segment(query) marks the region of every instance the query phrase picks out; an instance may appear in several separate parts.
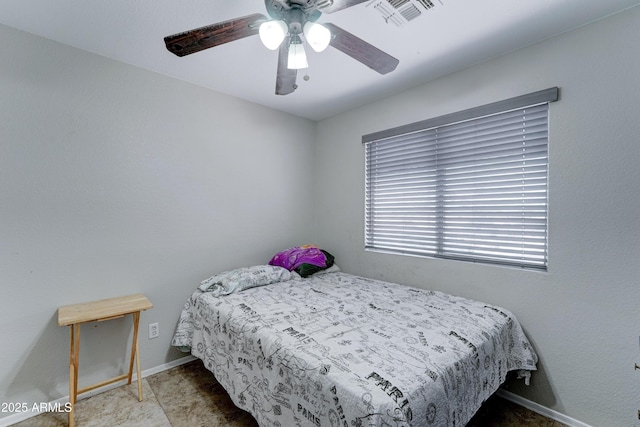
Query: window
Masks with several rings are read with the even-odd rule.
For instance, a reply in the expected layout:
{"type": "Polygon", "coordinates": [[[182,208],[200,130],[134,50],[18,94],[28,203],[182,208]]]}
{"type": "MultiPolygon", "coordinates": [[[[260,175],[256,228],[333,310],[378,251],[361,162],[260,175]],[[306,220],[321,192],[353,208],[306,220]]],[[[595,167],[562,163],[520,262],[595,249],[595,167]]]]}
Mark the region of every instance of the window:
{"type": "Polygon", "coordinates": [[[547,268],[548,103],[558,100],[558,87],[546,90],[364,136],[365,156],[365,248],[371,250],[514,266],[542,270],[547,268]]]}

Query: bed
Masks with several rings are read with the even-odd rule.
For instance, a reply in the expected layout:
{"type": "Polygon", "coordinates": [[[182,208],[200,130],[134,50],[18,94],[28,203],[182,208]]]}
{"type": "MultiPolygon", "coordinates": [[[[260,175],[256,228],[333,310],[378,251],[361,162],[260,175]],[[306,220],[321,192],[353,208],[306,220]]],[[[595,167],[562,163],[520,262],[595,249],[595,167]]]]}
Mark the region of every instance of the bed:
{"type": "Polygon", "coordinates": [[[526,380],[536,367],[537,357],[516,318],[504,308],[447,294],[336,272],[320,273],[304,278],[294,275],[287,279],[225,295],[196,289],[184,306],[171,344],[200,358],[227,391],[235,404],[253,415],[260,426],[324,426],[339,427],[376,426],[464,426],[486,399],[493,394],[511,371],[526,380]]]}

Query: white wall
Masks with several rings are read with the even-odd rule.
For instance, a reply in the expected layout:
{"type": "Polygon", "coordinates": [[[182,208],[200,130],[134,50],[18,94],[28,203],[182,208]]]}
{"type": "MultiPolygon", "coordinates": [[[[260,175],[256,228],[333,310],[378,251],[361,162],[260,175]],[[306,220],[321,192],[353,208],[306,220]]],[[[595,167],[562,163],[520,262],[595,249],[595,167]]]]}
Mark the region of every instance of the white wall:
{"type": "Polygon", "coordinates": [[[640,7],[576,30],[319,123],[316,140],[316,171],[317,233],[319,244],[333,252],[339,265],[348,272],[441,290],[499,304],[515,312],[540,355],[539,372],[534,375],[530,387],[513,384],[511,390],[533,401],[594,426],[610,427],[638,425],[637,412],[640,407],[640,374],[634,371],[634,362],[640,360],[638,342],[640,311],[640,147],[640,57],[637,47],[640,7]],[[363,251],[364,157],[361,135],[559,85],[562,98],[550,108],[550,182],[549,271],[545,273],[451,261],[387,255],[363,251]]]}
{"type": "MultiPolygon", "coordinates": [[[[312,199],[307,190],[312,187],[313,122],[285,114],[0,26],[0,257],[0,402],[48,402],[68,394],[68,329],[57,327],[57,308],[63,305],[142,292],[154,303],[154,308],[142,314],[141,361],[145,370],[185,355],[170,348],[170,339],[182,305],[200,280],[224,269],[266,262],[276,252],[295,242],[306,242],[311,236],[312,199]],[[160,338],[148,341],[146,325],[160,322],[160,338]]],[[[81,333],[80,387],[121,373],[130,329],[128,319],[86,326],[81,333]]]]}

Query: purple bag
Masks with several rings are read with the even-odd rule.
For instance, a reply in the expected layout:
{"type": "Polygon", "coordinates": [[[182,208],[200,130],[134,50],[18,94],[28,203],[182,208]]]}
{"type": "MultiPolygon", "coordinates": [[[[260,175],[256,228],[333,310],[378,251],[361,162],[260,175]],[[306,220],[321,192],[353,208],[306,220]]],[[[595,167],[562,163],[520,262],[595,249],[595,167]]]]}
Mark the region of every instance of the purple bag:
{"type": "Polygon", "coordinates": [[[302,264],[309,264],[321,267],[326,267],[326,257],[318,247],[311,245],[301,246],[293,247],[278,253],[269,261],[269,265],[279,266],[285,268],[290,271],[294,270],[302,264]]]}

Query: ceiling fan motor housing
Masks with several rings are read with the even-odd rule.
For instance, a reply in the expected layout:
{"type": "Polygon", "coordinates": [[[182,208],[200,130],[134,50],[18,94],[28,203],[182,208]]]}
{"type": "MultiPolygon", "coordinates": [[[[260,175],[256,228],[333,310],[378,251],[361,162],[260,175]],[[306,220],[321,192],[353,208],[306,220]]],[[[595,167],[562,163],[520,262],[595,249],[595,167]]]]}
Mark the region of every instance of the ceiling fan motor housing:
{"type": "Polygon", "coordinates": [[[306,18],[304,13],[301,9],[293,8],[290,12],[286,21],[288,25],[290,34],[295,34],[297,35],[302,33],[303,29],[304,22],[306,22],[306,18]]]}
{"type": "MultiPolygon", "coordinates": [[[[286,21],[289,26],[290,30],[293,34],[298,34],[302,32],[302,28],[307,21],[315,22],[321,16],[322,12],[318,9],[319,5],[317,0],[265,0],[265,6],[270,16],[274,19],[286,21]]],[[[319,0],[323,5],[326,3],[332,3],[332,0],[319,0]]]]}

